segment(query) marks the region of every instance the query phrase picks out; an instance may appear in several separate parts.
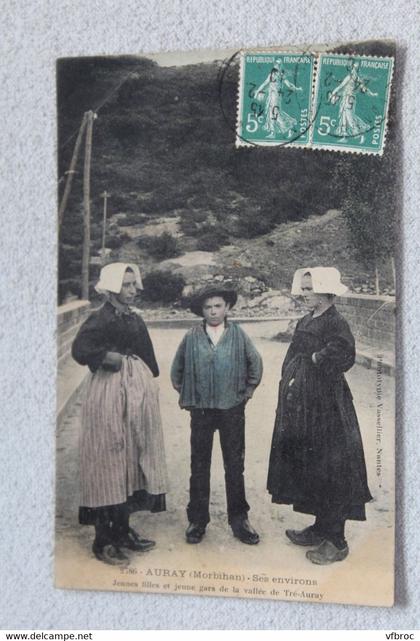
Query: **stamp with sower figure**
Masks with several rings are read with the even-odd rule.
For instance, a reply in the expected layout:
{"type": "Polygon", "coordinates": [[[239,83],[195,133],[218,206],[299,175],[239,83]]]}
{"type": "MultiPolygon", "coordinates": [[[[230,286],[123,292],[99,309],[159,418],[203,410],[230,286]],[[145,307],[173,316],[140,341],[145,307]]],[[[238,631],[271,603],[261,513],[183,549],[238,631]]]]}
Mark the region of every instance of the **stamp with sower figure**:
{"type": "Polygon", "coordinates": [[[311,118],[312,87],[314,64],[314,55],[302,53],[278,52],[262,53],[242,52],[236,146],[249,145],[293,145],[306,146],[310,139],[309,134],[311,118]]]}
{"type": "Polygon", "coordinates": [[[385,142],[388,106],[394,59],[390,57],[380,57],[357,55],[321,54],[318,60],[316,89],[314,100],[314,109],[315,117],[312,129],[312,146],[316,148],[382,154],[385,142]]]}
{"type": "Polygon", "coordinates": [[[388,108],[394,59],[390,57],[381,57],[362,55],[318,53],[262,52],[243,51],[241,55],[241,64],[236,135],[236,146],[294,146],[307,148],[381,155],[385,144],[388,108]]]}

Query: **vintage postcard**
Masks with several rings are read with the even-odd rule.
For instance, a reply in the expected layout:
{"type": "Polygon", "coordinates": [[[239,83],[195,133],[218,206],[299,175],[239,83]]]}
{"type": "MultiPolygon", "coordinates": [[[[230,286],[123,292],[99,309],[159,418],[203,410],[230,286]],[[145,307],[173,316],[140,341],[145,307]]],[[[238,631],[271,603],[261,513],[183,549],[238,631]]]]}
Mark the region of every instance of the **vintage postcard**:
{"type": "Polygon", "coordinates": [[[59,263],[57,325],[58,357],[55,584],[58,588],[123,591],[389,606],[394,603],[395,266],[398,156],[395,45],[387,40],[326,45],[64,59],[57,62],[59,263]]]}

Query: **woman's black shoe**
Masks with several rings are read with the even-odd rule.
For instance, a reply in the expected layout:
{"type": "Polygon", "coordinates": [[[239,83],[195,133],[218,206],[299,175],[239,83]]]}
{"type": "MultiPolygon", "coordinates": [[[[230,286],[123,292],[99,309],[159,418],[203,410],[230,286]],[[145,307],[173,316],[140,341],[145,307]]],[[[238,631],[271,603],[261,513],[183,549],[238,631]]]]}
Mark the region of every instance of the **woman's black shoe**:
{"type": "Polygon", "coordinates": [[[306,558],[316,565],[326,565],[343,560],[349,555],[349,549],[346,543],[342,549],[338,548],[330,541],[324,540],[319,547],[306,553],[306,558]]]}
{"type": "Polygon", "coordinates": [[[302,530],[287,529],[285,533],[289,540],[296,545],[303,546],[319,546],[323,541],[326,538],[320,534],[315,530],[313,526],[310,526],[302,530]]]}
{"type": "Polygon", "coordinates": [[[112,565],[128,565],[130,561],[128,556],[125,555],[116,545],[112,544],[108,544],[100,546],[94,542],[92,548],[93,553],[97,559],[107,564],[112,565]]]}
{"type": "Polygon", "coordinates": [[[129,528],[127,532],[121,536],[118,540],[118,546],[134,551],[145,552],[154,548],[156,544],[155,541],[146,539],[139,536],[140,535],[131,528],[129,528]]]}

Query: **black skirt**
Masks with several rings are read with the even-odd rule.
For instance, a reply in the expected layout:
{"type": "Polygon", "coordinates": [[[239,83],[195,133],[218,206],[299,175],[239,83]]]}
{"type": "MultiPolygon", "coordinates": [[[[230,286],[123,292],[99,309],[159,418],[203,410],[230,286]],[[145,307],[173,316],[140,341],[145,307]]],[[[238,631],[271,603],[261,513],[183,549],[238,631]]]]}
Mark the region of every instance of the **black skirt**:
{"type": "Polygon", "coordinates": [[[166,510],[166,499],[165,494],[156,495],[152,495],[143,490],[139,490],[127,499],[126,503],[115,505],[96,507],[95,508],[79,506],[79,523],[82,525],[94,525],[99,522],[110,521],[114,520],[115,512],[125,506],[129,515],[138,511],[149,511],[154,513],[161,512],[166,510]]]}

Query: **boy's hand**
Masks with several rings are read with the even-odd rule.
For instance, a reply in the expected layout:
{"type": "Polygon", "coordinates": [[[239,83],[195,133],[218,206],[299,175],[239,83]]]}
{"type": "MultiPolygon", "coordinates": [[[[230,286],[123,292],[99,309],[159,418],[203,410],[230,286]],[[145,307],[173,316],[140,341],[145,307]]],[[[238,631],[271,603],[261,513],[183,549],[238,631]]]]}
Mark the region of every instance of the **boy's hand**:
{"type": "Polygon", "coordinates": [[[244,401],[246,403],[251,399],[252,399],[255,389],[252,387],[248,386],[245,392],[244,401]]]}

